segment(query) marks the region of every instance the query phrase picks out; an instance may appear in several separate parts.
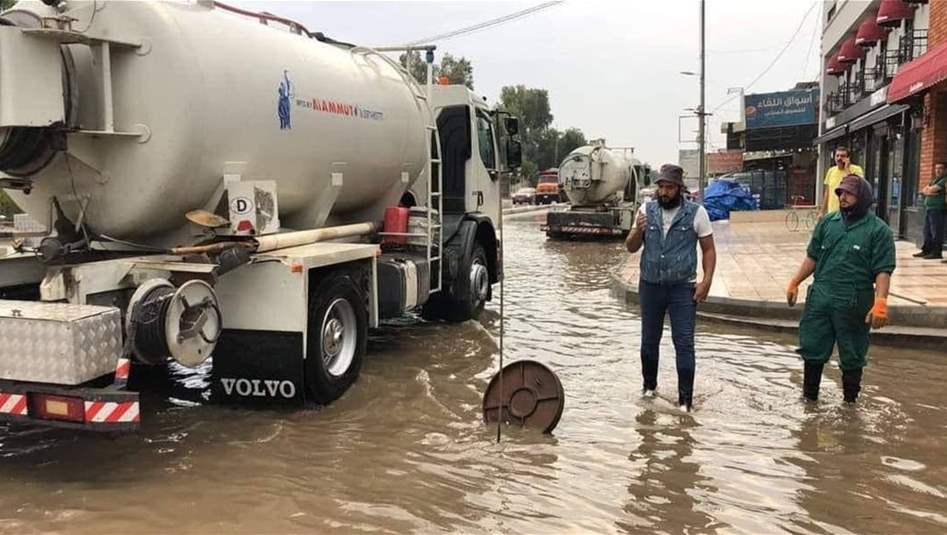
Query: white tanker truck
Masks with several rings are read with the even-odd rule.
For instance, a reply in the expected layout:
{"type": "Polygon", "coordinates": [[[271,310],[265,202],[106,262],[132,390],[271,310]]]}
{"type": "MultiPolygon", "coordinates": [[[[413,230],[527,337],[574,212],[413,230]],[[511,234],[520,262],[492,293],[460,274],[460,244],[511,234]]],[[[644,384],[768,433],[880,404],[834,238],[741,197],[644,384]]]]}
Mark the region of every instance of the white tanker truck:
{"type": "MultiPolygon", "coordinates": [[[[380,50],[340,43],[275,15],[251,13],[216,2],[43,1],[22,1],[0,16],[0,186],[46,230],[33,248],[14,241],[16,252],[0,256],[0,420],[99,430],[135,429],[141,420],[135,370],[141,366],[200,365],[212,357],[212,398],[225,402],[328,403],[340,397],[360,375],[368,328],[413,310],[451,321],[477,318],[502,272],[497,231],[501,174],[520,163],[517,120],[491,108],[464,86],[421,85],[380,50]]],[[[426,47],[429,67],[434,47],[426,47]]]]}
{"type": "Polygon", "coordinates": [[[570,202],[569,210],[562,211],[552,211],[547,214],[547,222],[542,228],[550,239],[605,238],[624,236],[632,227],[636,210],[638,206],[640,189],[646,185],[650,170],[633,157],[633,148],[608,148],[603,140],[595,140],[591,144],[577,148],[567,155],[559,167],[559,180],[570,202]]]}

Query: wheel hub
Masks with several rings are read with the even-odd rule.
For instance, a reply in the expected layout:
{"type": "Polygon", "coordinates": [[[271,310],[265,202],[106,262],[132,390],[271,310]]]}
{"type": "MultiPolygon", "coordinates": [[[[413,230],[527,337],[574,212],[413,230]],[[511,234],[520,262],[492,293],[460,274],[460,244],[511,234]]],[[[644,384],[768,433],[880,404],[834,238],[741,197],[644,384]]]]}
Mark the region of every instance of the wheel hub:
{"type": "Polygon", "coordinates": [[[326,325],[323,333],[324,349],[326,356],[333,357],[338,354],[341,349],[344,342],[344,325],[337,319],[333,318],[328,321],[326,325]]]}
{"type": "Polygon", "coordinates": [[[357,322],[354,309],[348,301],[342,298],[338,298],[333,301],[327,309],[323,318],[321,330],[321,350],[323,362],[326,370],[331,376],[340,377],[347,372],[355,357],[357,337],[357,322]]]}
{"type": "Polygon", "coordinates": [[[470,287],[474,298],[478,301],[485,301],[489,291],[489,273],[486,267],[477,260],[471,265],[470,278],[470,287]]]}

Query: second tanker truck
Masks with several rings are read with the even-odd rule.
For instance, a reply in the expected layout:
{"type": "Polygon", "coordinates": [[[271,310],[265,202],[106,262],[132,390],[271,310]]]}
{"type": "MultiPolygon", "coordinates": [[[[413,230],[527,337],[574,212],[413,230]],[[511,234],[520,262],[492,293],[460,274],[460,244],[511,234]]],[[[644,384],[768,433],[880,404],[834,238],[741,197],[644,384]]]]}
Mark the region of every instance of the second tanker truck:
{"type": "Polygon", "coordinates": [[[0,18],[0,186],[47,231],[34,248],[14,242],[14,253],[0,256],[0,421],[100,430],[135,429],[141,420],[135,370],[141,366],[198,366],[211,359],[211,394],[218,402],[332,403],[357,380],[366,351],[367,331],[384,319],[413,311],[453,321],[477,318],[503,272],[497,229],[501,175],[520,162],[516,119],[498,113],[464,86],[419,86],[401,66],[375,49],[336,42],[297,23],[266,13],[251,13],[216,2],[22,1],[0,18]]]}
{"type": "Polygon", "coordinates": [[[577,148],[567,155],[559,167],[559,182],[569,199],[570,207],[563,211],[550,211],[542,228],[550,239],[614,238],[624,236],[631,229],[639,202],[640,189],[647,185],[650,169],[633,157],[633,148],[608,148],[603,140],[597,140],[588,145],[577,148]]]}

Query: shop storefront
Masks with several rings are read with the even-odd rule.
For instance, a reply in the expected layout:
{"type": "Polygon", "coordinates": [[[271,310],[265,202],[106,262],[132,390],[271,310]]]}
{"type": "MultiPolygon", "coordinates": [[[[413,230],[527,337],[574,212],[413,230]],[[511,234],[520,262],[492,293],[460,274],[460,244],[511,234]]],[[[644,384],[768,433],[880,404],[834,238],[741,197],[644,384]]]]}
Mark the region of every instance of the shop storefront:
{"type": "Polygon", "coordinates": [[[810,140],[818,133],[817,108],[819,100],[819,89],[808,83],[801,83],[791,90],[772,93],[744,95],[746,115],[744,138],[744,171],[760,172],[764,178],[766,194],[761,197],[761,203],[773,209],[794,204],[812,205],[816,203],[815,189],[817,157],[810,140]]]}
{"type": "Polygon", "coordinates": [[[920,235],[924,217],[917,218],[917,182],[920,147],[920,109],[910,103],[886,104],[886,87],[876,94],[866,99],[862,106],[853,106],[844,113],[836,116],[823,136],[815,139],[815,144],[822,145],[823,170],[834,166],[834,148],[845,145],[849,150],[851,161],[864,169],[866,179],[873,184],[876,215],[886,221],[898,237],[910,238],[920,235]]]}
{"type": "Polygon", "coordinates": [[[923,233],[923,209],[918,209],[918,185],[924,166],[921,160],[922,134],[927,135],[921,99],[891,98],[904,74],[915,63],[928,56],[928,26],[933,31],[939,27],[934,21],[934,6],[922,1],[882,0],[880,2],[846,3],[837,5],[845,16],[830,18],[823,32],[823,56],[825,60],[822,81],[823,91],[821,134],[813,144],[820,147],[819,174],[823,175],[834,163],[834,148],[846,145],[853,162],[865,169],[865,176],[874,186],[876,214],[887,222],[899,238],[915,239],[923,233]]]}
{"type": "MultiPolygon", "coordinates": [[[[907,137],[903,157],[907,166],[911,166],[917,179],[906,201],[905,220],[911,231],[910,237],[919,242],[925,216],[922,197],[918,193],[918,187],[927,184],[933,177],[933,167],[936,162],[947,160],[947,81],[947,43],[943,43],[944,36],[932,34],[932,47],[927,52],[901,68],[890,85],[887,101],[893,105],[903,105],[910,108],[912,121],[905,130],[907,137]]],[[[932,12],[932,17],[947,22],[947,10],[940,12],[946,6],[938,5],[932,12]]]]}

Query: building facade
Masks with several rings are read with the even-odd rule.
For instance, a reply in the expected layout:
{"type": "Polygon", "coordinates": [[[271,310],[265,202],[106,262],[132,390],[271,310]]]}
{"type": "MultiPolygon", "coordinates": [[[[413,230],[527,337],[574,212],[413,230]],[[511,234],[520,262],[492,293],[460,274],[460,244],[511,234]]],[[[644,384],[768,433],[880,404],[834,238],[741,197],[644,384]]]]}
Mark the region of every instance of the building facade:
{"type": "MultiPolygon", "coordinates": [[[[819,147],[818,168],[820,178],[833,163],[833,151],[838,146],[848,147],[853,162],[865,168],[866,178],[874,185],[877,215],[885,220],[900,238],[916,239],[921,235],[924,215],[917,194],[923,172],[922,147],[926,127],[922,98],[889,99],[889,90],[901,72],[927,52],[931,11],[947,7],[942,5],[936,8],[925,1],[881,0],[826,0],[823,4],[823,27],[821,53],[823,58],[821,112],[819,135],[813,143],[819,147]]],[[[817,181],[817,198],[823,195],[822,179],[817,181]]]]}
{"type": "Polygon", "coordinates": [[[817,156],[811,141],[817,135],[818,123],[819,88],[817,82],[801,82],[784,91],[743,95],[743,120],[737,123],[731,122],[722,123],[721,130],[727,137],[727,155],[741,153],[740,171],[754,182],[760,182],[760,191],[756,191],[764,208],[781,208],[791,205],[815,205],[816,162],[817,156]]]}

